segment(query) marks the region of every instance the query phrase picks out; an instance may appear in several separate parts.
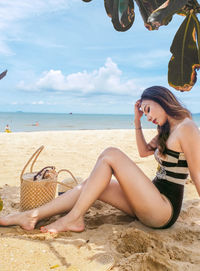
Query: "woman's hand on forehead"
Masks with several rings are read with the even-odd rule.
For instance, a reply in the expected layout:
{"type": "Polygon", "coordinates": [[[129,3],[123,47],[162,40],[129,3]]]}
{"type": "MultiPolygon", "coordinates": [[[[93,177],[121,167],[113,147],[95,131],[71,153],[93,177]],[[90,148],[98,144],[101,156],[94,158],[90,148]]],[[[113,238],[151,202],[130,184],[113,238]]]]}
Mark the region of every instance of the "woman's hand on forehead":
{"type": "Polygon", "coordinates": [[[141,106],[141,100],[137,100],[135,103],[135,106],[139,109],[141,106]]]}
{"type": "Polygon", "coordinates": [[[140,117],[141,118],[143,114],[143,111],[141,109],[141,100],[140,99],[136,101],[135,104],[135,112],[136,116],[140,117]]]}
{"type": "Polygon", "coordinates": [[[142,112],[145,113],[145,108],[147,104],[146,104],[142,102],[141,103],[140,107],[142,112]]]}

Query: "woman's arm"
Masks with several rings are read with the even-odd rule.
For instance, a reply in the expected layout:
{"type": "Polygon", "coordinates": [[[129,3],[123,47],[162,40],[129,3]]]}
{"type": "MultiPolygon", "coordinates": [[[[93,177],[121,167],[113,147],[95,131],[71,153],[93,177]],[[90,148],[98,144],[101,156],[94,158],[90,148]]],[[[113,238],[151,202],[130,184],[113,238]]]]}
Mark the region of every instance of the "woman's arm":
{"type": "Polygon", "coordinates": [[[180,127],[179,132],[180,143],[189,167],[190,175],[196,187],[197,191],[200,197],[200,132],[198,128],[192,120],[190,120],[185,124],[180,127]]]}
{"type": "Polygon", "coordinates": [[[140,120],[143,114],[143,113],[140,109],[140,100],[138,100],[135,104],[135,127],[136,141],[139,154],[141,157],[145,157],[153,154],[157,146],[157,136],[155,136],[148,144],[146,141],[144,137],[141,125],[141,121],[140,120]]]}

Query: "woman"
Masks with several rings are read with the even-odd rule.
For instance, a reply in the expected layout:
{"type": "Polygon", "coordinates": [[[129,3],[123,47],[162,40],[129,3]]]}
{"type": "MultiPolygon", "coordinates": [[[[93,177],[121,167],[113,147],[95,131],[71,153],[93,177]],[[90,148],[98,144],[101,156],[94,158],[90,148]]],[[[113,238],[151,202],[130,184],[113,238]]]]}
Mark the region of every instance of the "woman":
{"type": "Polygon", "coordinates": [[[52,232],[71,231],[80,232],[84,230],[84,215],[90,207],[97,199],[110,204],[130,215],[138,218],[141,222],[147,226],[155,228],[167,228],[173,225],[177,219],[181,209],[184,185],[189,169],[192,179],[196,186],[198,192],[200,195],[200,132],[191,118],[190,112],[182,106],[168,89],[158,86],[147,88],[142,94],[141,99],[136,102],[135,107],[135,124],[136,140],[139,153],[142,158],[154,154],[160,165],[153,183],[131,159],[118,149],[114,148],[108,148],[102,152],[98,159],[94,168],[89,177],[83,183],[43,206],[32,210],[0,218],[0,225],[6,226],[16,224],[27,230],[32,230],[37,222],[42,219],[48,217],[68,211],[67,215],[60,218],[47,226],[41,228],[41,232],[52,232]],[[144,113],[148,120],[157,125],[158,134],[147,144],[143,135],[140,119],[144,113]],[[117,180],[111,179],[113,174],[117,180]]]}

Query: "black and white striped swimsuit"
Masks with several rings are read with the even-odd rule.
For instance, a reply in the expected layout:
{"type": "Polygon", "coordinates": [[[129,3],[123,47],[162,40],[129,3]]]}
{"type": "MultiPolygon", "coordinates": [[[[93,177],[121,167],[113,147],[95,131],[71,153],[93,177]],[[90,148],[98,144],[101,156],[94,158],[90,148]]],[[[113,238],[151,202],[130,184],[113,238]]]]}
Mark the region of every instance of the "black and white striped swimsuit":
{"type": "Polygon", "coordinates": [[[161,227],[163,229],[168,228],[173,225],[176,221],[180,213],[183,199],[184,189],[184,185],[188,176],[189,171],[186,159],[183,152],[177,152],[170,149],[166,149],[165,156],[160,156],[158,149],[156,149],[154,155],[158,163],[158,168],[156,174],[156,176],[153,181],[154,184],[160,192],[160,193],[164,195],[168,198],[171,203],[173,209],[173,213],[169,221],[165,225],[161,227]]]}

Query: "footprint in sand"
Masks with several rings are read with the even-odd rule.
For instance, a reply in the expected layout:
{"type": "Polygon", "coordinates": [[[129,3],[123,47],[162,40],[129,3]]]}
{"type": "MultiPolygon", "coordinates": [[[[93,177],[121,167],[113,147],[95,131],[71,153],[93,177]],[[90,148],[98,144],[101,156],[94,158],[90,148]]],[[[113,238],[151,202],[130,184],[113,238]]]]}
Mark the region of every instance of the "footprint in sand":
{"type": "Polygon", "coordinates": [[[183,229],[173,231],[173,235],[168,233],[162,235],[157,232],[146,232],[142,230],[136,229],[128,229],[123,232],[115,239],[116,249],[123,257],[127,262],[134,261],[134,271],[147,270],[165,271],[196,270],[200,269],[179,269],[176,261],[183,263],[183,267],[190,266],[196,267],[200,265],[200,259],[199,244],[197,236],[197,232],[192,232],[192,230],[185,229],[181,228],[183,229]],[[167,237],[167,240],[164,238],[167,237]]]}
{"type": "Polygon", "coordinates": [[[116,241],[117,242],[117,246],[116,247],[118,252],[127,254],[127,252],[131,254],[136,253],[145,253],[148,251],[149,247],[153,247],[152,248],[155,246],[154,239],[156,239],[152,237],[147,233],[138,229],[127,229],[126,231],[122,233],[116,241]]]}

